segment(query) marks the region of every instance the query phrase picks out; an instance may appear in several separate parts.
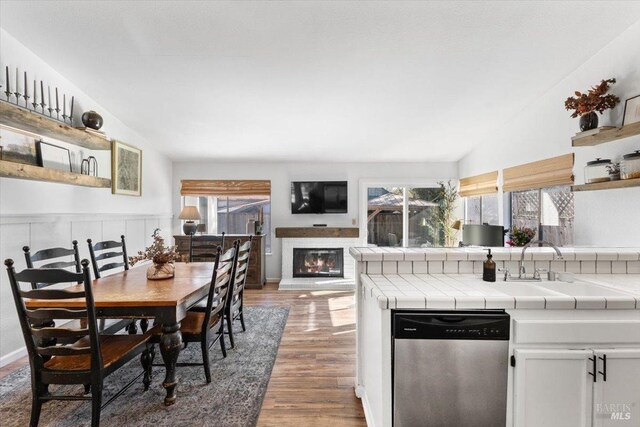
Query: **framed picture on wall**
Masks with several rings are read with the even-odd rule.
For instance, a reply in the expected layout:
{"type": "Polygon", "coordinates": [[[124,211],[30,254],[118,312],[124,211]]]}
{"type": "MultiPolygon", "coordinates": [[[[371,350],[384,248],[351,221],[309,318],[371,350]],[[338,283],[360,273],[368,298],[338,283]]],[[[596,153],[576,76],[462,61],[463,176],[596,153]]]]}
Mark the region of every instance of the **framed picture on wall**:
{"type": "Polygon", "coordinates": [[[112,140],[112,193],[116,194],[136,196],[141,196],[142,192],[141,188],[142,184],[142,150],[116,140],[112,140]]]}
{"type": "Polygon", "coordinates": [[[625,106],[622,125],[625,126],[634,123],[640,122],[640,95],[630,98],[625,101],[625,106]]]}

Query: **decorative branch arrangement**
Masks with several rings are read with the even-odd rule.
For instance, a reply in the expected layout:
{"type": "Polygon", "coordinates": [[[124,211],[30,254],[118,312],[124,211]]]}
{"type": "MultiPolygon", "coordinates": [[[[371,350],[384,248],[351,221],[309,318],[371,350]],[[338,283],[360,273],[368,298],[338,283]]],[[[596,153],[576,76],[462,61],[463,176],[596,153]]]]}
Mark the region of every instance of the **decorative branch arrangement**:
{"type": "Polygon", "coordinates": [[[154,231],[152,236],[154,241],[151,246],[150,246],[143,251],[139,251],[137,255],[129,257],[129,264],[133,266],[135,264],[140,261],[147,260],[152,260],[155,265],[162,265],[173,262],[179,259],[179,256],[176,250],[178,246],[165,246],[164,239],[160,234],[160,229],[156,228],[154,231]]]}
{"type": "Polygon", "coordinates": [[[23,72],[24,79],[22,88],[20,88],[20,76],[19,69],[16,67],[15,80],[15,85],[12,89],[9,68],[7,65],[5,71],[5,82],[4,93],[6,97],[6,102],[17,106],[26,108],[30,111],[61,122],[73,125],[74,95],[70,99],[70,105],[69,114],[67,114],[67,101],[66,94],[62,94],[62,109],[60,106],[58,88],[55,86],[55,109],[52,98],[51,86],[47,85],[48,102],[45,102],[45,97],[44,82],[40,80],[39,90],[40,94],[38,103],[38,88],[37,81],[33,79],[33,90],[30,94],[29,87],[29,82],[26,71],[23,72]]]}
{"type": "Polygon", "coordinates": [[[587,93],[575,92],[575,97],[570,97],[565,100],[565,110],[573,110],[571,117],[574,118],[598,111],[601,115],[605,110],[613,108],[621,101],[617,96],[611,94],[605,95],[609,89],[611,84],[616,84],[616,78],[611,79],[603,80],[597,85],[589,89],[587,93]]]}

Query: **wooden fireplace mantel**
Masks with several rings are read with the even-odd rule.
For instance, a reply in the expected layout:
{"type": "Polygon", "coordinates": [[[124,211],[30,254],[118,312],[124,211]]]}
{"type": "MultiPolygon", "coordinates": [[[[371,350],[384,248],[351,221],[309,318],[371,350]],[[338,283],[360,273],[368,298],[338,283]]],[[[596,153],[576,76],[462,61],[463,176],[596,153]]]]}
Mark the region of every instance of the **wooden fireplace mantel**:
{"type": "Polygon", "coordinates": [[[275,230],[275,234],[277,238],[359,238],[359,227],[277,227],[275,230]]]}

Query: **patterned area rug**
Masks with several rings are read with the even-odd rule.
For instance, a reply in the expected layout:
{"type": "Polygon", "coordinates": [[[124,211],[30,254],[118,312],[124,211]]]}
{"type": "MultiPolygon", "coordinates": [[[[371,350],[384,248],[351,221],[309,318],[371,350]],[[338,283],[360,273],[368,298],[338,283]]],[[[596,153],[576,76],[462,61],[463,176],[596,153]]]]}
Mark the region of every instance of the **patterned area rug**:
{"type": "MultiPolygon", "coordinates": [[[[206,384],[203,367],[199,366],[176,368],[179,381],[176,404],[169,407],[163,406],[165,392],[161,384],[164,377],[164,367],[154,367],[153,381],[149,390],[143,393],[142,378],[102,411],[101,426],[204,426],[208,425],[227,426],[252,426],[256,424],[289,312],[288,308],[258,306],[245,308],[246,332],[242,332],[238,321],[238,332],[234,334],[236,348],[228,350],[228,357],[223,359],[218,342],[214,343],[210,351],[212,374],[212,383],[206,384]]],[[[0,380],[0,424],[4,427],[25,426],[29,424],[31,402],[30,371],[28,365],[0,380]]],[[[91,406],[89,402],[75,401],[53,401],[43,405],[39,426],[71,427],[91,425],[91,406]]],[[[103,403],[142,371],[140,363],[137,358],[105,380],[103,403]]],[[[201,362],[200,345],[192,342],[180,355],[179,361],[201,362]]],[[[83,387],[51,386],[51,391],[82,394],[83,387]]],[[[163,360],[156,345],[156,362],[163,360]]]]}

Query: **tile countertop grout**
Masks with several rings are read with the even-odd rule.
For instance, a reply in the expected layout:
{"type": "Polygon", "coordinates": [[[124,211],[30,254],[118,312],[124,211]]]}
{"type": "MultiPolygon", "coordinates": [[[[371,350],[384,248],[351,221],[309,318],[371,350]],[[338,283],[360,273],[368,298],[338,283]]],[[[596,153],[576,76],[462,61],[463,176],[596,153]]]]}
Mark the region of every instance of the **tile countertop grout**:
{"type": "MultiPolygon", "coordinates": [[[[366,262],[385,261],[483,261],[487,255],[485,249],[478,247],[444,248],[411,248],[389,247],[350,247],[349,252],[356,261],[366,262]]],[[[525,260],[532,261],[640,261],[640,248],[617,248],[609,247],[605,248],[589,247],[559,247],[564,257],[560,260],[553,249],[548,247],[530,247],[525,254],[525,260]]],[[[495,261],[516,261],[521,259],[522,248],[518,247],[497,247],[491,248],[495,261]]]]}
{"type": "MultiPolygon", "coordinates": [[[[605,288],[603,291],[613,291],[618,295],[609,295],[613,292],[603,292],[603,295],[586,296],[566,294],[560,289],[535,288],[539,282],[524,282],[531,291],[539,291],[540,295],[508,295],[510,285],[515,291],[523,282],[483,282],[480,275],[468,274],[402,274],[372,275],[362,274],[361,277],[365,293],[378,299],[380,309],[553,309],[640,309],[640,274],[622,275],[611,274],[589,275],[575,275],[576,282],[605,288]]],[[[546,282],[542,284],[552,283],[562,287],[564,282],[546,282]]]]}

